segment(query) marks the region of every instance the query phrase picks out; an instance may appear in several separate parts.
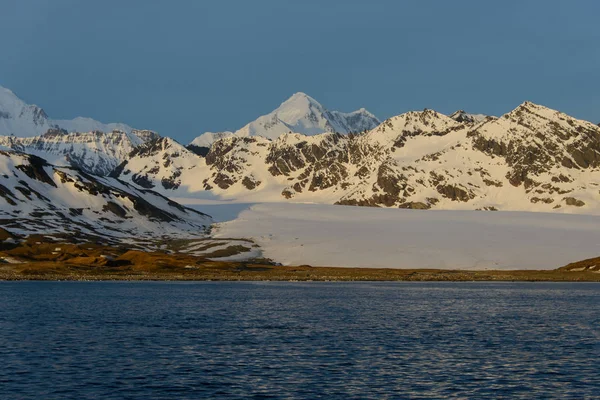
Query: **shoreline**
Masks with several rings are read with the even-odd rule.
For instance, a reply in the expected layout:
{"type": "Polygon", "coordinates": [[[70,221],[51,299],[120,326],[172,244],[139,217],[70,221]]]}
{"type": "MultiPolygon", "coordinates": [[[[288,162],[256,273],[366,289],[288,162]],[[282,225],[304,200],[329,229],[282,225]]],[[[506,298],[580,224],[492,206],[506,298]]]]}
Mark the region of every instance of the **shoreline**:
{"type": "Polygon", "coordinates": [[[291,282],[471,282],[600,282],[600,273],[586,271],[544,270],[496,270],[478,271],[418,269],[377,269],[303,266],[297,267],[285,267],[269,265],[235,265],[228,264],[200,266],[193,270],[175,269],[168,272],[142,269],[117,271],[112,268],[69,266],[64,265],[59,268],[50,268],[46,265],[41,268],[30,268],[8,271],[4,268],[0,268],[0,281],[158,281],[234,282],[239,281],[256,282],[260,281],[291,282]]]}
{"type": "Polygon", "coordinates": [[[193,241],[192,246],[206,246],[211,254],[196,255],[180,252],[191,245],[189,241],[174,241],[166,243],[167,248],[161,251],[137,250],[88,242],[76,244],[60,243],[38,236],[32,236],[19,243],[14,244],[0,252],[0,281],[242,281],[331,281],[350,282],[354,281],[391,282],[396,281],[465,282],[469,281],[544,282],[600,282],[600,258],[589,259],[573,263],[558,269],[546,270],[470,270],[414,268],[408,269],[382,268],[329,267],[305,265],[281,266],[268,259],[254,259],[250,261],[222,261],[217,258],[230,257],[248,249],[225,241],[226,248],[214,249],[216,245],[223,247],[223,243],[212,240],[193,241]]]}

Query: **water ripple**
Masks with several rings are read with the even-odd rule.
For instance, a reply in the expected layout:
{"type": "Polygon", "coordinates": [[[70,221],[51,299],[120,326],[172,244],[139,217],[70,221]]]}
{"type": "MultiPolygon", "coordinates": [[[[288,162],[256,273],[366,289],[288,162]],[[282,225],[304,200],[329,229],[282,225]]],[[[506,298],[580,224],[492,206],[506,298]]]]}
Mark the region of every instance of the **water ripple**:
{"type": "Polygon", "coordinates": [[[305,399],[392,398],[599,398],[600,390],[600,284],[391,283],[184,283],[94,283],[0,282],[0,399],[70,399],[93,398],[115,399],[208,398],[305,399]]]}

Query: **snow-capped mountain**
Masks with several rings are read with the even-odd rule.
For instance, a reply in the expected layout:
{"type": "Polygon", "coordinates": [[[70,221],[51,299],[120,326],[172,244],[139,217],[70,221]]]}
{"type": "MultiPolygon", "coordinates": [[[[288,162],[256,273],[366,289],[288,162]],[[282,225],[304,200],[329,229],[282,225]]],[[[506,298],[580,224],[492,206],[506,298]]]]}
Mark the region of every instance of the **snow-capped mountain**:
{"type": "Polygon", "coordinates": [[[113,179],[90,175],[73,168],[53,166],[37,156],[11,151],[0,151],[0,225],[14,234],[29,234],[42,232],[46,235],[59,235],[78,238],[91,237],[126,239],[150,239],[165,236],[201,236],[212,221],[210,217],[180,205],[157,193],[113,179]]]}
{"type": "Polygon", "coordinates": [[[275,139],[285,133],[300,133],[306,135],[314,135],[329,132],[347,134],[352,132],[356,133],[372,129],[381,123],[375,116],[363,108],[349,113],[328,110],[313,98],[303,93],[296,93],[280,105],[277,109],[266,115],[260,117],[235,132],[224,132],[216,133],[208,132],[196,138],[189,144],[199,147],[209,147],[216,140],[232,136],[244,137],[253,136],[259,136],[271,139],[275,139]]]}
{"type": "Polygon", "coordinates": [[[10,90],[0,86],[0,135],[32,136],[39,135],[54,127],[43,109],[35,105],[31,105],[27,104],[20,99],[10,90]]]}
{"type": "Polygon", "coordinates": [[[71,120],[56,120],[50,119],[43,109],[37,105],[27,104],[9,89],[0,86],[0,135],[24,137],[28,137],[41,135],[50,129],[62,129],[68,132],[90,132],[94,131],[111,132],[115,130],[131,133],[132,127],[122,123],[111,123],[105,124],[90,118],[78,117],[71,120]]]}
{"type": "Polygon", "coordinates": [[[48,160],[51,164],[76,166],[86,172],[101,175],[106,175],[122,162],[124,158],[138,145],[148,140],[156,139],[160,136],[154,132],[146,130],[135,130],[127,125],[118,123],[104,124],[89,118],[78,117],[72,120],[51,120],[39,106],[27,104],[20,99],[10,90],[0,87],[0,146],[37,155],[48,160]]]}
{"type": "MultiPolygon", "coordinates": [[[[512,210],[600,213],[600,127],[528,101],[499,118],[458,111],[448,116],[429,110],[408,112],[379,123],[376,118],[363,109],[350,113],[331,112],[305,94],[297,93],[270,114],[259,118],[238,131],[202,135],[186,148],[170,138],[163,138],[151,131],[139,131],[131,129],[77,133],[59,129],[39,107],[25,104],[7,89],[0,89],[0,128],[10,133],[15,129],[36,133],[33,137],[0,136],[0,147],[42,157],[58,168],[75,166],[89,173],[117,178],[140,190],[152,189],[170,197],[212,197],[250,201],[286,201],[412,208],[512,210]]],[[[78,129],[97,121],[77,118],[70,127],[78,129]]],[[[93,128],[107,128],[103,124],[93,128]]]]}
{"type": "Polygon", "coordinates": [[[412,208],[553,211],[576,213],[600,213],[600,127],[539,105],[526,102],[501,118],[488,117],[478,122],[464,120],[460,121],[431,110],[407,113],[388,119],[372,130],[355,135],[328,133],[310,136],[299,134],[284,134],[273,140],[258,136],[229,136],[216,141],[204,159],[180,146],[175,150],[176,157],[170,157],[166,151],[132,154],[125,169],[114,175],[135,183],[134,178],[166,194],[178,197],[195,197],[206,191],[221,198],[249,201],[288,201],[412,208]]]}

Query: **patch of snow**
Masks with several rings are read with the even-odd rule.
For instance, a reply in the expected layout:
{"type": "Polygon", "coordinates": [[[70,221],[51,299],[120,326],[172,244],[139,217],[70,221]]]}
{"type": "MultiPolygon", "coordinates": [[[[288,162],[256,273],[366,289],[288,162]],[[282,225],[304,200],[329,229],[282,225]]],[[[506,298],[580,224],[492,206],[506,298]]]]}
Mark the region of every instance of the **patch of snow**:
{"type": "Polygon", "coordinates": [[[600,216],[515,212],[451,211],[428,211],[282,203],[278,204],[255,204],[235,220],[220,224],[214,237],[251,239],[261,246],[264,256],[285,265],[309,264],[319,266],[379,268],[432,268],[474,270],[497,269],[554,269],[574,261],[597,256],[600,239],[600,216]]]}
{"type": "Polygon", "coordinates": [[[0,260],[5,263],[12,264],[22,264],[23,262],[15,258],[7,256],[2,256],[4,257],[0,257],[0,260]]]}

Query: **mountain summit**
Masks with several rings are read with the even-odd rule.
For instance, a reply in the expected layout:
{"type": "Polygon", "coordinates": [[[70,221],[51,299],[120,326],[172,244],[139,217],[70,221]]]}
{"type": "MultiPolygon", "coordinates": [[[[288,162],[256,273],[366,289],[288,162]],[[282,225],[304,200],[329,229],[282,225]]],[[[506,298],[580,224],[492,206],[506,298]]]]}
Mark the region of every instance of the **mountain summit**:
{"type": "Polygon", "coordinates": [[[0,134],[6,135],[29,136],[39,135],[54,127],[43,109],[35,105],[31,105],[27,104],[19,98],[9,89],[0,86],[0,134]]]}
{"type": "Polygon", "coordinates": [[[285,101],[276,109],[270,113],[262,116],[246,125],[234,133],[228,132],[213,133],[208,132],[196,138],[190,145],[201,147],[209,147],[216,140],[231,136],[245,137],[252,136],[261,136],[273,140],[285,133],[299,133],[310,136],[329,132],[347,134],[353,132],[357,133],[374,128],[381,123],[375,116],[363,108],[349,113],[345,113],[337,111],[330,111],[313,98],[302,92],[298,92],[285,101]]]}
{"type": "Polygon", "coordinates": [[[111,123],[105,124],[90,118],[80,117],[69,120],[51,120],[41,107],[32,104],[28,104],[18,97],[15,93],[8,89],[0,86],[0,135],[13,135],[21,137],[29,137],[41,135],[51,129],[63,129],[69,132],[89,132],[94,131],[111,132],[115,130],[131,133],[132,127],[122,123],[111,123]]]}

